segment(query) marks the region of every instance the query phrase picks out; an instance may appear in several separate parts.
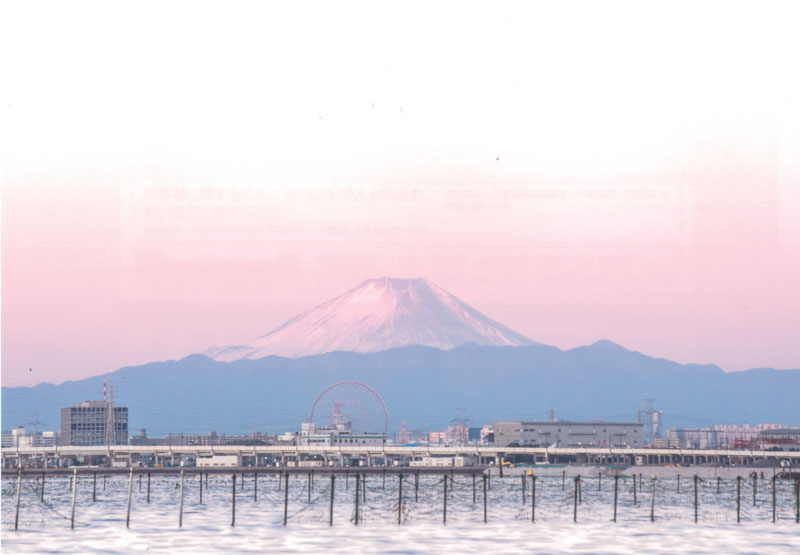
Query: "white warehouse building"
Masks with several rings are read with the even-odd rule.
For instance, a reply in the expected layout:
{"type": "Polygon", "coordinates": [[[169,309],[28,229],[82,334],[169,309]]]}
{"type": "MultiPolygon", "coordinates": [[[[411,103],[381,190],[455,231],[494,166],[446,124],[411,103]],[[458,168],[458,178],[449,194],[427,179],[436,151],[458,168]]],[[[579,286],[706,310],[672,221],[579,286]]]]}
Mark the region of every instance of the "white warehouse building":
{"type": "Polygon", "coordinates": [[[543,422],[505,421],[494,423],[494,445],[502,447],[512,446],[577,447],[627,447],[638,448],[643,447],[643,423],[623,423],[596,421],[584,422],[557,421],[553,422],[543,422]]]}

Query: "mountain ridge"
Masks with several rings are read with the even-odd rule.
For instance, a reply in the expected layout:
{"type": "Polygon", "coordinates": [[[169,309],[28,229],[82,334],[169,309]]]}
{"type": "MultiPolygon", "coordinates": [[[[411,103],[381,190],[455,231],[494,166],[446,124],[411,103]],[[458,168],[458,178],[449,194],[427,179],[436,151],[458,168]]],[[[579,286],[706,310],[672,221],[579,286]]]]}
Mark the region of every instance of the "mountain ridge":
{"type": "Polygon", "coordinates": [[[257,430],[277,432],[298,429],[316,395],[329,384],[342,380],[359,380],[377,389],[388,405],[392,430],[404,419],[412,429],[442,429],[450,423],[458,407],[465,407],[475,426],[501,420],[546,419],[549,407],[554,407],[559,417],[577,420],[599,418],[635,421],[635,410],[648,398],[656,398],[656,408],[664,411],[665,426],[698,427],[715,424],[770,421],[796,425],[800,420],[800,408],[794,399],[800,388],[800,370],[757,369],[727,374],[714,365],[682,364],[637,353],[620,346],[616,354],[589,345],[567,350],[539,344],[519,347],[467,345],[446,350],[425,346],[406,346],[375,353],[332,352],[298,358],[268,356],[261,359],[219,362],[199,353],[175,360],[132,366],[82,380],[25,387],[2,387],[2,415],[4,430],[28,423],[34,410],[49,429],[58,429],[59,409],[89,399],[101,398],[103,381],[113,381],[118,405],[130,406],[130,434],[146,427],[152,436],[170,432],[203,433],[213,430],[245,434],[257,430]]]}

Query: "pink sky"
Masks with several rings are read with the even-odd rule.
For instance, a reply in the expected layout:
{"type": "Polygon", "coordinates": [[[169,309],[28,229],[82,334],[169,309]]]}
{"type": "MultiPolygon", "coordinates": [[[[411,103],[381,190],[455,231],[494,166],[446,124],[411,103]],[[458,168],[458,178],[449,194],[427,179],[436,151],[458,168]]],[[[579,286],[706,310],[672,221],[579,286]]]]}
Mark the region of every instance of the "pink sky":
{"type": "MultiPolygon", "coordinates": [[[[392,26],[362,25],[335,11],[309,20],[300,10],[264,13],[191,11],[192,24],[177,35],[171,23],[187,15],[179,9],[153,21],[146,13],[128,14],[125,25],[96,26],[73,10],[14,14],[36,24],[37,33],[7,28],[4,40],[26,55],[4,62],[11,86],[2,95],[7,136],[2,181],[2,384],[17,385],[82,378],[129,365],[185,356],[213,345],[245,342],[369,277],[427,277],[492,318],[535,340],[567,349],[606,338],[647,354],[684,362],[716,363],[729,372],[754,367],[800,368],[800,88],[791,60],[800,42],[778,8],[754,14],[735,9],[659,14],[659,22],[638,26],[589,4],[580,19],[558,8],[538,9],[536,34],[527,22],[504,13],[429,11],[424,21],[409,13],[393,14],[392,26]],[[303,25],[302,37],[276,20],[303,25]],[[444,41],[439,26],[447,20],[453,28],[444,41]],[[207,42],[209,28],[220,36],[207,42]]],[[[625,3],[627,18],[651,18],[625,3]]]]}

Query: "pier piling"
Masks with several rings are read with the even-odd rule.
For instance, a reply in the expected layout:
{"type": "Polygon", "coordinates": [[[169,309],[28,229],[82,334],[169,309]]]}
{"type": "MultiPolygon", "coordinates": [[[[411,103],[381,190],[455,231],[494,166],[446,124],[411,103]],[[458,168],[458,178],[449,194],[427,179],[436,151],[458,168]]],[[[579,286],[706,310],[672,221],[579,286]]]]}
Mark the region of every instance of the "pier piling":
{"type": "Polygon", "coordinates": [[[359,518],[359,497],[360,499],[359,483],[360,475],[356,473],[355,480],[356,480],[355,485],[356,485],[355,490],[355,501],[354,520],[354,524],[358,526],[359,518]]]}
{"type": "Polygon", "coordinates": [[[614,486],[613,509],[613,517],[612,521],[615,522],[617,521],[617,511],[618,489],[618,482],[619,476],[615,475],[614,478],[614,486]]]}
{"type": "Polygon", "coordinates": [[[329,526],[332,526],[333,522],[334,497],[335,487],[335,475],[331,473],[330,501],[329,522],[329,526]]]}
{"type": "Polygon", "coordinates": [[[487,523],[487,486],[488,478],[486,474],[483,474],[483,509],[484,523],[487,523]]]}
{"type": "MultiPolygon", "coordinates": [[[[236,475],[235,472],[232,476],[232,516],[231,527],[235,526],[236,502],[236,475]]],[[[279,479],[280,482],[280,476],[279,479]]]]}
{"type": "Polygon", "coordinates": [[[285,475],[284,496],[284,511],[283,526],[287,526],[288,514],[288,503],[289,481],[289,474],[288,471],[285,475]]]}
{"type": "Polygon", "coordinates": [[[442,477],[444,478],[443,483],[443,524],[447,525],[446,524],[447,518],[447,480],[448,476],[446,474],[442,477]]]}
{"type": "Polygon", "coordinates": [[[524,505],[526,502],[526,481],[524,472],[521,476],[521,492],[522,504],[524,505]]]}
{"type": "Polygon", "coordinates": [[[573,505],[573,522],[577,522],[577,512],[578,498],[579,480],[579,476],[576,476],[574,479],[573,505]]]}
{"type": "Polygon", "coordinates": [[[472,476],[472,492],[473,506],[476,502],[476,476],[474,473],[472,476]]]}
{"type": "Polygon", "coordinates": [[[16,506],[15,519],[14,530],[17,531],[19,522],[20,503],[21,497],[21,487],[22,471],[21,466],[18,470],[17,482],[16,493],[16,506]]]}
{"type": "Polygon", "coordinates": [[[651,522],[654,522],[654,511],[656,491],[656,478],[654,474],[651,479],[652,481],[652,492],[651,503],[650,518],[651,522]]]}
{"type": "Polygon", "coordinates": [[[129,476],[129,485],[128,492],[127,509],[126,524],[126,528],[129,528],[130,521],[131,505],[132,494],[133,472],[133,468],[131,466],[129,476]]]}
{"type": "Polygon", "coordinates": [[[776,477],[777,476],[773,475],[772,480],[772,522],[775,523],[776,521],[776,477]]]}
{"type": "Polygon", "coordinates": [[[741,487],[741,483],[742,479],[741,476],[737,476],[736,480],[737,484],[736,495],[736,507],[737,523],[741,522],[740,521],[740,509],[741,487]]]}
{"type": "MultiPolygon", "coordinates": [[[[179,506],[179,528],[182,528],[183,498],[184,500],[184,471],[185,470],[181,469],[180,476],[180,483],[179,506]]],[[[141,474],[140,476],[140,483],[141,481],[141,474]]]]}
{"type": "Polygon", "coordinates": [[[402,508],[402,497],[403,475],[399,473],[398,478],[398,508],[397,521],[398,525],[401,524],[402,508]]]}

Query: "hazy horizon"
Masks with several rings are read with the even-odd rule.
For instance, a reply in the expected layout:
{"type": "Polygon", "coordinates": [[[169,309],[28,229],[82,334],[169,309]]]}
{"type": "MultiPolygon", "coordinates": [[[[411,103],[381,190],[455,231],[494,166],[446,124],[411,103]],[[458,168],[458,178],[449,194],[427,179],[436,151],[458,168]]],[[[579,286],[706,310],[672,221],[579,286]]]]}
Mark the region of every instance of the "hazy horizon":
{"type": "Polygon", "coordinates": [[[734,3],[672,3],[667,11],[628,2],[615,4],[530,5],[482,10],[405,3],[401,9],[275,6],[159,6],[159,15],[106,5],[9,6],[3,27],[4,67],[2,214],[2,385],[12,386],[77,379],[147,362],[177,358],[256,337],[371,277],[425,277],[504,326],[538,342],[566,349],[607,339],[641,353],[685,363],[716,364],[728,372],[757,367],[800,368],[800,77],[795,68],[800,39],[780,2],[753,10],[734,3]]]}

